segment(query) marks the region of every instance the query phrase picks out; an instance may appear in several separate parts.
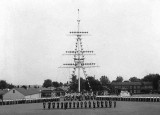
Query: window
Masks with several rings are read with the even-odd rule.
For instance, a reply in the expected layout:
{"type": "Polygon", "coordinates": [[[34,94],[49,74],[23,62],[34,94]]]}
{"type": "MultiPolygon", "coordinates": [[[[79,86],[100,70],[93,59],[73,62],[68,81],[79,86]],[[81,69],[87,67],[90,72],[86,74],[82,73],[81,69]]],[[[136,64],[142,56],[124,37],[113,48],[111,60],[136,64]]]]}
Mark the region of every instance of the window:
{"type": "Polygon", "coordinates": [[[15,93],[15,90],[13,90],[13,93],[15,93]]]}

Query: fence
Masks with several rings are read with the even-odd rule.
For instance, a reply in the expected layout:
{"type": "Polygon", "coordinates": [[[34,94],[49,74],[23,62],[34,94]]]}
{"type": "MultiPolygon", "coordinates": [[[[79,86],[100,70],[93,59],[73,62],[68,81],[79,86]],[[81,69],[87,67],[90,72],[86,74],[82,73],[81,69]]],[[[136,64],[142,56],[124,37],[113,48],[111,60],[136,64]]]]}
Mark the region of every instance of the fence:
{"type": "MultiPolygon", "coordinates": [[[[121,101],[125,101],[140,102],[160,102],[160,97],[127,97],[111,96],[96,96],[96,100],[110,100],[121,101]]],[[[31,99],[24,99],[10,100],[6,100],[0,101],[0,105],[6,105],[21,104],[36,103],[42,103],[44,101],[52,101],[50,102],[56,101],[60,101],[60,97],[56,97],[52,98],[47,98],[31,99]]]]}
{"type": "Polygon", "coordinates": [[[127,101],[140,102],[160,102],[160,97],[126,97],[112,96],[98,96],[97,95],[96,100],[110,100],[123,101],[127,101]]]}
{"type": "Polygon", "coordinates": [[[31,99],[24,99],[10,100],[6,100],[0,101],[0,105],[8,105],[17,104],[21,104],[34,103],[42,103],[44,101],[60,101],[60,98],[59,97],[55,97],[53,98],[45,98],[31,99]]]}

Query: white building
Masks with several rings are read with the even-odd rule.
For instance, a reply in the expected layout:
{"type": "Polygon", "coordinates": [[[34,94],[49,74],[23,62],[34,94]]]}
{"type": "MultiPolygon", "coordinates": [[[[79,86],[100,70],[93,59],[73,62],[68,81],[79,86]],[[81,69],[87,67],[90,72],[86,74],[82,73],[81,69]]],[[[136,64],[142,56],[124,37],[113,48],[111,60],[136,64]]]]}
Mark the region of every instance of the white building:
{"type": "Polygon", "coordinates": [[[14,88],[10,90],[6,93],[4,94],[3,95],[3,100],[9,100],[24,99],[34,99],[41,98],[41,92],[34,88],[30,88],[26,89],[22,88],[14,88]]]}

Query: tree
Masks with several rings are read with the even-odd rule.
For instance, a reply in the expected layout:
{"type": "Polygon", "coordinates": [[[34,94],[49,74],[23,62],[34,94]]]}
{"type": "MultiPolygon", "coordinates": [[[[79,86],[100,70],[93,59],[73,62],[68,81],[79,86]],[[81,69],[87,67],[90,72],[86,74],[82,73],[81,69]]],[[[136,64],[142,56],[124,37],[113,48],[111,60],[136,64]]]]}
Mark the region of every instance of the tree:
{"type": "Polygon", "coordinates": [[[143,77],[145,78],[142,78],[142,81],[147,82],[152,82],[153,86],[153,90],[158,90],[158,82],[160,79],[160,75],[158,74],[150,74],[143,77]]]}
{"type": "Polygon", "coordinates": [[[23,85],[21,88],[27,89],[27,86],[23,85]]]}
{"type": "Polygon", "coordinates": [[[100,81],[102,85],[103,86],[107,86],[110,82],[109,78],[106,76],[101,76],[100,81]]]}
{"type": "Polygon", "coordinates": [[[136,77],[132,77],[128,80],[131,82],[140,82],[140,79],[136,77]]]}
{"type": "Polygon", "coordinates": [[[87,79],[85,83],[86,87],[85,85],[86,89],[86,90],[90,91],[89,84],[90,84],[92,90],[95,91],[101,91],[103,88],[99,80],[96,80],[94,77],[90,76],[87,78],[88,80],[87,79]],[[89,82],[89,83],[88,84],[88,82],[89,82]]]}
{"type": "Polygon", "coordinates": [[[72,75],[70,86],[70,90],[74,92],[77,92],[78,90],[78,80],[76,75],[72,75]]]}
{"type": "MultiPolygon", "coordinates": [[[[92,88],[92,91],[101,91],[103,88],[99,80],[96,80],[94,77],[90,76],[88,77],[87,78],[87,79],[80,78],[80,84],[81,88],[80,86],[81,89],[79,90],[84,91],[90,91],[92,88]],[[89,86],[90,84],[90,88],[89,86]]],[[[70,84],[70,90],[76,92],[78,91],[78,81],[77,77],[73,75],[71,79],[72,80],[70,84]]]]}
{"type": "Polygon", "coordinates": [[[6,89],[8,84],[7,83],[5,80],[1,80],[0,83],[0,89],[6,89]]]}
{"type": "Polygon", "coordinates": [[[63,86],[69,86],[68,80],[67,83],[64,83],[63,86]]]}
{"type": "Polygon", "coordinates": [[[44,79],[43,87],[46,87],[47,88],[52,86],[52,80],[48,79],[46,79],[45,81],[44,79]]]}
{"type": "Polygon", "coordinates": [[[154,78],[155,75],[154,74],[150,74],[143,77],[145,78],[142,78],[142,81],[147,82],[152,82],[154,78]]]}
{"type": "Polygon", "coordinates": [[[121,76],[117,76],[116,81],[117,82],[123,82],[123,77],[121,76]]]}
{"type": "Polygon", "coordinates": [[[62,81],[61,83],[60,81],[59,86],[62,87],[63,85],[62,81]]]}
{"type": "Polygon", "coordinates": [[[80,90],[82,91],[86,90],[86,88],[85,84],[86,80],[82,78],[80,78],[80,90]]]}
{"type": "Polygon", "coordinates": [[[52,82],[53,87],[57,87],[56,88],[60,86],[60,85],[57,81],[53,81],[55,82],[52,82]]]}
{"type": "Polygon", "coordinates": [[[71,81],[72,83],[76,83],[77,81],[78,80],[76,75],[72,75],[71,81]]]}
{"type": "Polygon", "coordinates": [[[8,84],[7,88],[8,87],[10,89],[14,88],[15,86],[11,84],[8,84]]]}

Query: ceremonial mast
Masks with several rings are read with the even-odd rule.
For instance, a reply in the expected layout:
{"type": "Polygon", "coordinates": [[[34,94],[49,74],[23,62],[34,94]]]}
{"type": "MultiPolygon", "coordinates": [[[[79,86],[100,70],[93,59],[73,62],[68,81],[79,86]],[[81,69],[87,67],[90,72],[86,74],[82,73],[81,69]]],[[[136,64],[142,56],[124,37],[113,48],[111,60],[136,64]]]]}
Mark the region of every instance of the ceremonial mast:
{"type": "Polygon", "coordinates": [[[73,55],[73,58],[74,62],[72,63],[68,63],[62,64],[64,65],[59,68],[73,68],[73,72],[72,75],[76,75],[76,69],[78,72],[77,71],[78,83],[78,91],[80,94],[81,90],[80,85],[81,71],[81,69],[88,83],[90,90],[91,92],[92,90],[92,89],[88,80],[88,75],[87,77],[86,70],[84,69],[88,68],[97,67],[95,63],[86,63],[84,62],[86,54],[87,55],[95,55],[93,51],[84,51],[83,49],[82,40],[82,36],[87,36],[88,34],[88,32],[86,31],[81,31],[80,28],[80,21],[81,21],[79,17],[79,8],[78,11],[78,17],[77,22],[78,24],[77,31],[71,31],[70,34],[72,36],[76,36],[76,39],[75,50],[71,51],[66,51],[65,55],[73,55]]]}

